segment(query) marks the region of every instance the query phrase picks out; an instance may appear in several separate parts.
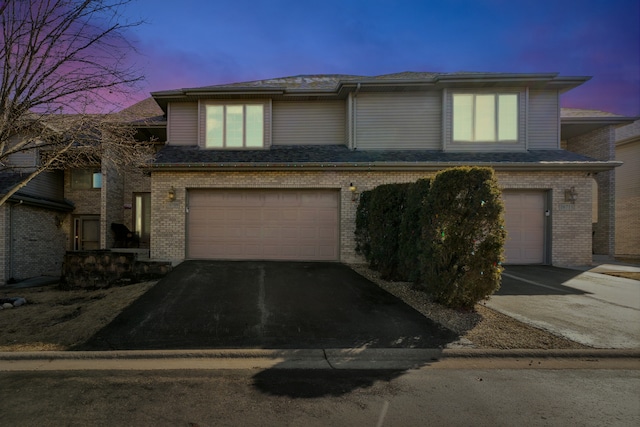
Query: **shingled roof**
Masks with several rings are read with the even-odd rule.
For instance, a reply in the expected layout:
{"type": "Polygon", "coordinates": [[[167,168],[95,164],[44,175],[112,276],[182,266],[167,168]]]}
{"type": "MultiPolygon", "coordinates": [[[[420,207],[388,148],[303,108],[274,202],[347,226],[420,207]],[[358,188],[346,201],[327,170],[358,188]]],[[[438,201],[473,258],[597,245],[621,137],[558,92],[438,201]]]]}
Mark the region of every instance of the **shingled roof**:
{"type": "Polygon", "coordinates": [[[564,150],[540,150],[521,152],[481,152],[403,151],[386,150],[382,151],[349,150],[345,145],[273,146],[267,150],[215,150],[201,149],[196,146],[165,146],[158,152],[153,168],[194,169],[282,169],[291,170],[299,168],[330,169],[356,169],[360,170],[379,169],[405,169],[412,168],[432,170],[461,165],[483,165],[505,170],[513,168],[519,170],[526,168],[542,170],[561,168],[565,170],[573,168],[583,170],[608,170],[619,163],[601,161],[564,150]]]}

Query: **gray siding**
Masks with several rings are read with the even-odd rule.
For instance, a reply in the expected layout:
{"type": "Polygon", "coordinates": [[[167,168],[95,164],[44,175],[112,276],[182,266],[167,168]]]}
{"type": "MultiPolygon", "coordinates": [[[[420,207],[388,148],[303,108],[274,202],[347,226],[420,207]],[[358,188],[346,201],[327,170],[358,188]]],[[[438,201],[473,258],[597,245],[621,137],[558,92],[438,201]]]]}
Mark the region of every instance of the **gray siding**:
{"type": "Polygon", "coordinates": [[[22,194],[56,200],[62,201],[64,198],[64,181],[63,179],[64,175],[62,171],[53,171],[49,172],[45,172],[41,173],[28,183],[27,186],[19,191],[22,194]]]}
{"type": "Polygon", "coordinates": [[[402,93],[359,93],[356,99],[355,130],[356,148],[363,150],[441,150],[441,92],[432,92],[402,93]]]}
{"type": "Polygon", "coordinates": [[[202,101],[200,107],[198,128],[199,132],[198,137],[198,145],[203,148],[205,147],[206,127],[206,105],[220,105],[243,104],[263,104],[264,108],[264,147],[267,148],[271,146],[272,122],[272,104],[271,100],[243,100],[239,101],[233,100],[226,100],[222,101],[202,101]]]}
{"type": "Polygon", "coordinates": [[[293,102],[283,101],[273,101],[273,110],[272,133],[273,145],[330,145],[345,144],[346,102],[342,101],[323,101],[311,102],[297,101],[293,102]]]}
{"type": "Polygon", "coordinates": [[[187,103],[170,103],[168,113],[167,137],[169,145],[197,145],[198,141],[198,104],[195,102],[187,103]]]}
{"type": "MultiPolygon", "coordinates": [[[[25,170],[32,169],[36,166],[37,154],[37,150],[33,149],[22,151],[9,155],[7,158],[6,164],[14,168],[19,169],[25,170]]],[[[9,138],[9,146],[13,146],[21,141],[22,137],[15,135],[9,138]]]]}
{"type": "Polygon", "coordinates": [[[529,95],[529,121],[528,148],[532,150],[539,150],[556,149],[560,148],[559,141],[559,99],[557,91],[530,90],[529,95]]]}

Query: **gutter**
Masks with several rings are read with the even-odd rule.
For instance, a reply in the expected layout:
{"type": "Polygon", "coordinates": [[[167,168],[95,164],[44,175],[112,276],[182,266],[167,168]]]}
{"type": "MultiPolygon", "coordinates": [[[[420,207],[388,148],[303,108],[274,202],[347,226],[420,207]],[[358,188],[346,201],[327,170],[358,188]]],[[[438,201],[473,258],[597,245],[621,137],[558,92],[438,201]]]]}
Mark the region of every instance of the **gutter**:
{"type": "Polygon", "coordinates": [[[347,162],[283,163],[195,163],[176,165],[178,164],[155,164],[151,166],[151,171],[222,171],[226,172],[233,171],[290,171],[295,170],[316,171],[437,171],[448,168],[460,166],[478,166],[491,167],[497,171],[578,171],[599,172],[611,170],[624,164],[618,161],[591,161],[589,162],[540,162],[530,163],[508,162],[357,162],[351,163],[347,162]]]}

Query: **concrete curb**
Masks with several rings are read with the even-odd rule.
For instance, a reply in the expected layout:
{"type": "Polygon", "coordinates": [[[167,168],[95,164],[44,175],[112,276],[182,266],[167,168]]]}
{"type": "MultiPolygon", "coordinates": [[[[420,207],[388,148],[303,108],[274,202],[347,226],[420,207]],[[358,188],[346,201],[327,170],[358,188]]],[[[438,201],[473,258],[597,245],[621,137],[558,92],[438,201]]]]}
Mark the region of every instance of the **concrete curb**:
{"type": "Polygon", "coordinates": [[[612,364],[623,360],[634,369],[640,368],[640,349],[626,350],[599,349],[579,350],[489,350],[467,349],[312,349],[271,350],[263,349],[223,349],[219,350],[176,350],[69,352],[60,351],[42,352],[0,352],[0,371],[50,371],[93,370],[183,370],[212,369],[331,369],[404,370],[417,369],[428,366],[458,367],[466,362],[474,364],[491,362],[494,367],[504,367],[516,361],[521,365],[524,360],[561,360],[567,366],[578,367],[573,361],[587,361],[602,360],[612,364]]]}

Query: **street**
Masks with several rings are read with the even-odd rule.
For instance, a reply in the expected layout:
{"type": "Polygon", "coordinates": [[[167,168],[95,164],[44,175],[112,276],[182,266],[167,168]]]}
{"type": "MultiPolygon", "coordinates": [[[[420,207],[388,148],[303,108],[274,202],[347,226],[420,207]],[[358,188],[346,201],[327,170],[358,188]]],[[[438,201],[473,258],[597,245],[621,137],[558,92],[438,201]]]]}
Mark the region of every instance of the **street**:
{"type": "Polygon", "coordinates": [[[523,363],[510,364],[497,360],[480,359],[438,362],[415,370],[266,369],[166,370],[21,371],[0,373],[0,424],[13,426],[34,425],[103,426],[120,425],[153,426],[274,425],[334,426],[503,425],[566,425],[621,426],[640,425],[640,372],[637,360],[581,361],[574,366],[591,368],[570,369],[571,360],[560,361],[557,369],[551,360],[532,360],[522,368],[523,363]]]}

